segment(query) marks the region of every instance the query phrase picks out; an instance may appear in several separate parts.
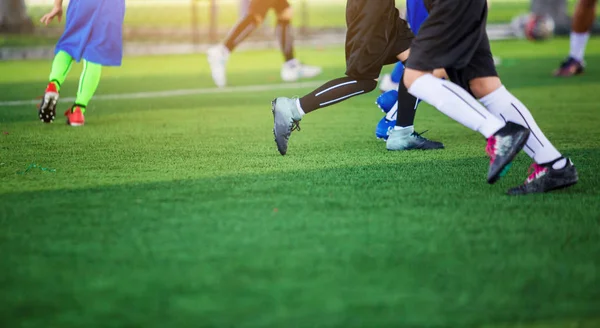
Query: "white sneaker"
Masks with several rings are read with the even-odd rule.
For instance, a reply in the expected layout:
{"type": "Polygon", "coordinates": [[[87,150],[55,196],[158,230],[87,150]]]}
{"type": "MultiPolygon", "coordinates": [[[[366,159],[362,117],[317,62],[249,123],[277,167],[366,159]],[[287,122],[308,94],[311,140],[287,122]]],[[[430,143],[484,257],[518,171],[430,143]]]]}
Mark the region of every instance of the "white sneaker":
{"type": "Polygon", "coordinates": [[[305,65],[294,59],[283,64],[281,71],[281,77],[283,81],[288,82],[292,82],[296,81],[301,78],[310,78],[318,76],[323,70],[319,67],[305,65]]]}
{"type": "Polygon", "coordinates": [[[380,90],[384,93],[391,90],[398,90],[399,86],[399,84],[392,81],[391,76],[390,74],[385,74],[381,79],[379,86],[380,90]]]}
{"type": "Polygon", "coordinates": [[[207,57],[210,67],[213,80],[217,87],[225,87],[227,83],[226,72],[226,64],[229,56],[229,52],[227,48],[223,45],[218,45],[213,47],[212,47],[207,50],[207,57]]]}

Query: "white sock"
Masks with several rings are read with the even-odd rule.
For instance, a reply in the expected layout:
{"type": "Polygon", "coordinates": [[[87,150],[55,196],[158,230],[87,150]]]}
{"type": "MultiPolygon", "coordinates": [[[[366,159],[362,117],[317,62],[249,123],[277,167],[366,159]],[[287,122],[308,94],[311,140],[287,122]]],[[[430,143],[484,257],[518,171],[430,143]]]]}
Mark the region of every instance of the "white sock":
{"type": "Polygon", "coordinates": [[[538,164],[548,163],[561,157],[560,153],[547,138],[538,126],[530,112],[525,105],[524,105],[503,86],[502,86],[479,101],[492,113],[501,119],[522,125],[530,129],[531,133],[524,149],[529,156],[538,164]]]}
{"type": "Polygon", "coordinates": [[[285,62],[284,65],[290,67],[294,67],[298,65],[299,63],[298,59],[295,58],[285,62]]]}
{"type": "Polygon", "coordinates": [[[302,117],[306,114],[305,113],[302,108],[300,102],[299,97],[298,99],[297,97],[296,102],[297,109],[301,117],[302,117]]]}
{"type": "Polygon", "coordinates": [[[570,37],[570,56],[576,59],[581,62],[583,62],[585,54],[587,44],[590,37],[590,32],[581,33],[571,32],[570,37]]]}
{"type": "Polygon", "coordinates": [[[399,131],[398,134],[403,136],[406,137],[410,136],[414,131],[414,126],[409,126],[405,127],[395,126],[393,130],[395,131],[399,131]]]}
{"type": "Polygon", "coordinates": [[[465,126],[484,135],[484,137],[489,138],[505,125],[503,121],[490,113],[475,99],[466,91],[459,86],[449,81],[439,79],[430,74],[427,74],[416,79],[408,91],[417,98],[429,103],[448,116],[465,126]]]}
{"type": "Polygon", "coordinates": [[[561,160],[555,162],[552,166],[553,169],[558,170],[564,168],[567,164],[567,160],[566,158],[562,158],[561,160]]]}

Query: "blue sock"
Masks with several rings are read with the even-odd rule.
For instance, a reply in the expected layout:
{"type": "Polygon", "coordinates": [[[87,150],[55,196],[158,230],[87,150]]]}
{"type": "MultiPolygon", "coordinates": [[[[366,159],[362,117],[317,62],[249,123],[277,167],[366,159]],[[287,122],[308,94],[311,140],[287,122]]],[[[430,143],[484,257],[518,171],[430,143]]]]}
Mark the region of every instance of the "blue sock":
{"type": "Polygon", "coordinates": [[[399,62],[395,65],[394,69],[391,74],[391,80],[395,83],[400,83],[401,80],[404,72],[404,64],[403,66],[402,62],[399,62]]]}

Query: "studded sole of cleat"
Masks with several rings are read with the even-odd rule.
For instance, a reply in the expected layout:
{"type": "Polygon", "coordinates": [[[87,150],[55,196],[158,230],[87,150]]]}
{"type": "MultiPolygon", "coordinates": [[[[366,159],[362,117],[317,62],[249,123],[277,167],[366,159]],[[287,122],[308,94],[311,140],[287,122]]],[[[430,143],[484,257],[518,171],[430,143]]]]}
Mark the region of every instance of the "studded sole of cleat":
{"type": "Polygon", "coordinates": [[[45,123],[51,123],[54,121],[56,114],[56,107],[58,100],[58,94],[49,93],[44,95],[44,99],[42,104],[41,104],[38,112],[40,120],[45,123]],[[41,107],[45,104],[46,106],[41,107]]]}

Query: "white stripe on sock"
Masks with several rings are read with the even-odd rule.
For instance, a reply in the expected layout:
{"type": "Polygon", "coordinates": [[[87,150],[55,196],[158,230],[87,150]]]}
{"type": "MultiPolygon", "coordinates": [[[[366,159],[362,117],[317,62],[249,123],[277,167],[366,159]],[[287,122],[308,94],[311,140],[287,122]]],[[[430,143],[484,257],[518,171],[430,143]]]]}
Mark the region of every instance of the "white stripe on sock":
{"type": "Polygon", "coordinates": [[[351,81],[342,83],[328,88],[327,89],[320,92],[315,95],[315,97],[317,97],[324,93],[325,93],[332,90],[346,85],[353,84],[357,83],[356,79],[355,81],[351,81]]]}
{"type": "Polygon", "coordinates": [[[335,102],[340,101],[347,98],[364,93],[364,90],[361,90],[361,91],[338,98],[334,100],[328,101],[320,104],[320,106],[324,106],[335,102]]]}

